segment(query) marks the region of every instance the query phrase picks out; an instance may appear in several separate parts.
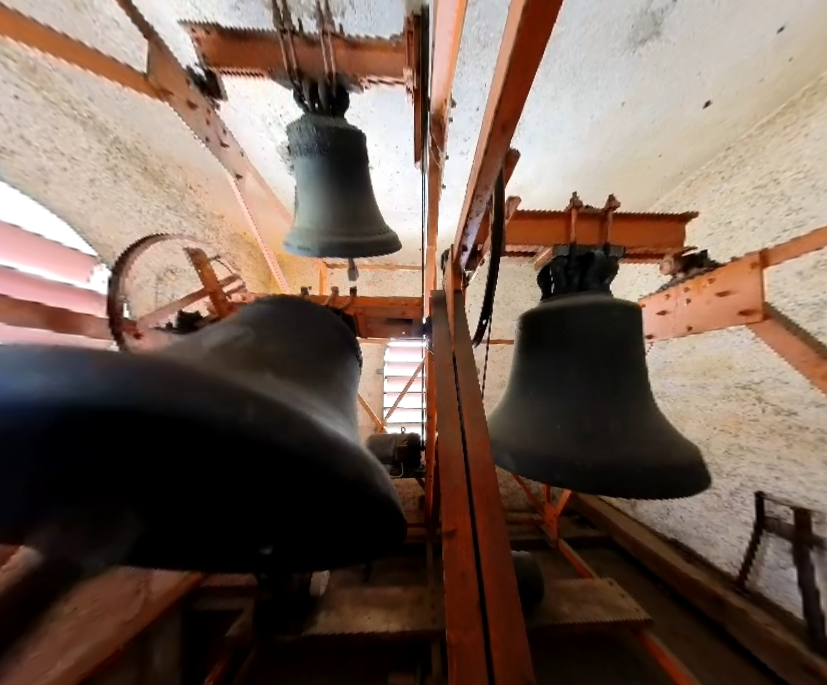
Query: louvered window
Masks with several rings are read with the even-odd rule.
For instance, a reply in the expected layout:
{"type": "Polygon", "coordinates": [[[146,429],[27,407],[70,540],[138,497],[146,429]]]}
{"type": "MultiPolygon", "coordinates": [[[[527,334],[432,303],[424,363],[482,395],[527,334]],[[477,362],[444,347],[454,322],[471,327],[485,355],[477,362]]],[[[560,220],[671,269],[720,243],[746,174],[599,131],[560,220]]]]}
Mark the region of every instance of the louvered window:
{"type": "Polygon", "coordinates": [[[420,366],[425,353],[424,341],[391,341],[386,348],[384,359],[384,375],[383,418],[387,418],[387,432],[401,432],[403,428],[407,432],[416,432],[421,434],[424,441],[425,399],[423,384],[423,372],[420,366]],[[398,399],[414,373],[417,373],[405,395],[398,399]],[[388,418],[390,411],[396,404],[396,408],[388,418]]]}

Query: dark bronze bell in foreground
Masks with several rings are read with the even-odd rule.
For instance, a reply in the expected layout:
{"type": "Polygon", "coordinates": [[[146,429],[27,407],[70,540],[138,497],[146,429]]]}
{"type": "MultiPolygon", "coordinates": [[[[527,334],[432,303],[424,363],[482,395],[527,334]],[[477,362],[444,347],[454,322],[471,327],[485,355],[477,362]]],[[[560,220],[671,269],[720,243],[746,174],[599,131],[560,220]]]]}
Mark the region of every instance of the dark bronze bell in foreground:
{"type": "Polygon", "coordinates": [[[488,419],[492,448],[497,465],[518,475],[550,485],[585,493],[633,499],[666,499],[696,495],[710,486],[710,476],[697,446],[682,436],[659,410],[648,382],[640,308],[635,303],[613,298],[610,294],[585,292],[553,297],[521,315],[518,323],[510,378],[502,399],[488,419]]]}
{"type": "Polygon", "coordinates": [[[296,180],[295,193],[294,224],[284,240],[284,248],[289,253],[305,257],[326,258],[353,258],[381,256],[400,251],[401,243],[397,234],[387,226],[378,207],[371,182],[365,134],[342,117],[305,113],[287,126],[288,144],[296,180]]]}
{"type": "Polygon", "coordinates": [[[43,531],[57,531],[60,545],[73,543],[61,530],[80,532],[87,550],[99,545],[107,562],[155,568],[238,573],[310,571],[357,564],[385,555],[403,542],[407,527],[400,503],[385,469],[358,439],[356,398],[361,369],[361,351],[353,331],[337,312],[301,298],[281,296],[259,300],[225,320],[185,337],[157,353],[138,355],[45,346],[0,346],[0,473],[5,493],[0,502],[0,543],[38,545],[43,531]],[[111,533],[123,521],[125,536],[111,533]]]}

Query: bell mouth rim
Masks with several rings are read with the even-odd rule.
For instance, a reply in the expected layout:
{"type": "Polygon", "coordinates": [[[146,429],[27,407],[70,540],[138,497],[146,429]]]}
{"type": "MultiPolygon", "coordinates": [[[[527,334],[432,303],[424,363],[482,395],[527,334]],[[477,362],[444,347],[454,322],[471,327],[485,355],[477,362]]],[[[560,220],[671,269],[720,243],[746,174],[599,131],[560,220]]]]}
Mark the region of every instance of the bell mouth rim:
{"type": "MultiPolygon", "coordinates": [[[[250,510],[273,520],[286,517],[292,526],[313,536],[311,522],[326,520],[330,535],[323,530],[314,533],[355,539],[353,552],[341,551],[334,557],[344,560],[305,567],[287,561],[291,571],[318,570],[364,562],[360,547],[378,550],[368,558],[377,558],[405,539],[405,517],[394,488],[381,464],[344,425],[331,424],[290,400],[287,382],[280,396],[266,396],[231,380],[172,359],[77,348],[54,348],[47,346],[19,346],[16,350],[0,350],[0,437],[9,448],[0,452],[0,470],[8,487],[22,498],[37,482],[40,472],[52,483],[82,483],[78,491],[66,493],[64,506],[88,507],[95,492],[121,492],[130,502],[147,490],[155,499],[142,511],[176,510],[176,493],[192,490],[218,508],[224,507],[229,529],[242,513],[220,503],[227,493],[252,489],[250,510]],[[25,377],[7,382],[9,366],[20,366],[23,347],[28,354],[45,352],[75,364],[72,371],[56,382],[35,367],[25,377]],[[336,493],[334,485],[360,501],[359,512],[344,512],[342,497],[319,497],[311,513],[289,496],[302,479],[313,483],[313,492],[336,493]],[[81,356],[92,362],[104,361],[110,388],[92,378],[93,363],[77,372],[81,356]],[[135,419],[134,433],[116,447],[101,429],[123,436],[115,430],[135,419]],[[130,379],[141,387],[131,396],[116,403],[118,387],[130,379]],[[157,382],[171,367],[179,372],[164,385],[157,382]],[[364,539],[371,531],[379,538],[375,545],[364,539]],[[215,455],[228,458],[216,469],[215,455]],[[279,492],[292,502],[289,506],[278,500],[279,492]],[[148,365],[157,368],[155,379],[147,371],[148,365]],[[221,393],[221,402],[212,402],[214,392],[221,393]],[[185,379],[195,380],[189,387],[182,388],[185,379]],[[297,508],[302,510],[300,521],[295,521],[297,508]],[[142,463],[149,472],[133,468],[142,463]],[[119,453],[133,457],[118,460],[119,453]],[[19,469],[21,461],[32,466],[19,469]]],[[[235,566],[235,556],[228,552],[226,564],[219,553],[203,549],[205,568],[180,563],[172,544],[165,544],[166,556],[138,551],[124,560],[127,564],[174,570],[249,573],[256,569],[235,566]]],[[[22,529],[2,531],[3,542],[23,544],[25,536],[22,529]]],[[[166,531],[153,523],[146,533],[150,550],[155,539],[166,539],[166,531]]],[[[0,504],[0,521],[8,518],[13,498],[0,504]]],[[[236,507],[247,498],[231,497],[227,500],[236,507]]],[[[221,546],[220,530],[211,545],[221,546]]],[[[229,537],[223,542],[228,548],[235,544],[229,537]]]]}
{"type": "Polygon", "coordinates": [[[619,462],[608,468],[600,464],[594,464],[608,474],[599,479],[608,486],[588,486],[588,479],[594,476],[585,472],[579,476],[552,478],[548,477],[549,467],[543,467],[544,460],[554,460],[553,456],[547,454],[541,455],[505,456],[494,449],[494,461],[497,466],[509,472],[545,485],[571,490],[577,493],[616,498],[648,501],[682,499],[701,494],[712,485],[712,477],[699,448],[694,445],[694,457],[685,459],[677,463],[655,464],[650,468],[639,468],[631,469],[625,464],[619,462]],[[661,483],[646,487],[615,487],[619,483],[635,479],[657,481],[661,483]],[[531,468],[518,462],[534,463],[539,468],[531,468]],[[669,486],[661,485],[668,480],[669,486]]]}
{"type": "Polygon", "coordinates": [[[325,259],[326,258],[359,259],[385,256],[397,253],[402,249],[401,238],[388,227],[389,234],[370,239],[359,245],[347,246],[347,241],[352,241],[352,234],[339,234],[341,242],[328,240],[329,246],[325,247],[323,242],[321,247],[305,247],[290,241],[288,235],[283,242],[284,251],[295,256],[325,259]],[[364,248],[366,243],[369,249],[364,248]]]}

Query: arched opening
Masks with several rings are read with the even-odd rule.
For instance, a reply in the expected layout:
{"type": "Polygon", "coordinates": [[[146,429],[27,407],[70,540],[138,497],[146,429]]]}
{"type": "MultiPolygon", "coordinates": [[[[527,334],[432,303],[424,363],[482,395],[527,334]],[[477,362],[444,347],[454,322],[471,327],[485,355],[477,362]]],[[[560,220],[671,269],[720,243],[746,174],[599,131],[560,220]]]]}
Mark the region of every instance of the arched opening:
{"type": "MultiPolygon", "coordinates": [[[[109,271],[92,248],[65,222],[34,200],[0,180],[0,294],[20,300],[26,300],[100,317],[105,316],[105,296],[109,271]]],[[[91,339],[44,330],[23,328],[0,323],[0,344],[38,343],[107,348],[112,345],[108,341],[91,339]]]]}

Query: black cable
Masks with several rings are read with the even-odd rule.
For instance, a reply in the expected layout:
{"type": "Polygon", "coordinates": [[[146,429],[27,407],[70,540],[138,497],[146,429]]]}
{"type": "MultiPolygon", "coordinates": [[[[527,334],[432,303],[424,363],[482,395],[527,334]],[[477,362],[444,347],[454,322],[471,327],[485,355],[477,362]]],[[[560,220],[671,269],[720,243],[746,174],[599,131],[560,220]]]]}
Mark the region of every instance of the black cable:
{"type": "Polygon", "coordinates": [[[478,347],[482,340],[491,319],[502,253],[505,246],[505,184],[503,170],[501,169],[496,181],[493,196],[493,216],[490,229],[491,245],[489,257],[489,267],[484,296],[478,324],[472,340],[473,347],[478,347]]]}
{"type": "Polygon", "coordinates": [[[486,344],[481,390],[481,396],[484,401],[488,364],[491,340],[493,333],[493,310],[488,322],[488,336],[486,344]]]}
{"type": "MultiPolygon", "coordinates": [[[[421,207],[422,219],[421,242],[421,297],[424,306],[426,294],[426,239],[428,228],[428,154],[430,105],[429,94],[429,57],[430,37],[429,8],[427,4],[422,3],[420,11],[420,66],[419,75],[420,94],[422,101],[420,127],[422,139],[420,160],[421,168],[421,192],[422,200],[421,207]]],[[[424,366],[420,375],[421,421],[421,435],[424,442],[426,423],[426,399],[425,370],[424,366]]],[[[428,347],[423,340],[423,360],[429,354],[428,347]]]]}

